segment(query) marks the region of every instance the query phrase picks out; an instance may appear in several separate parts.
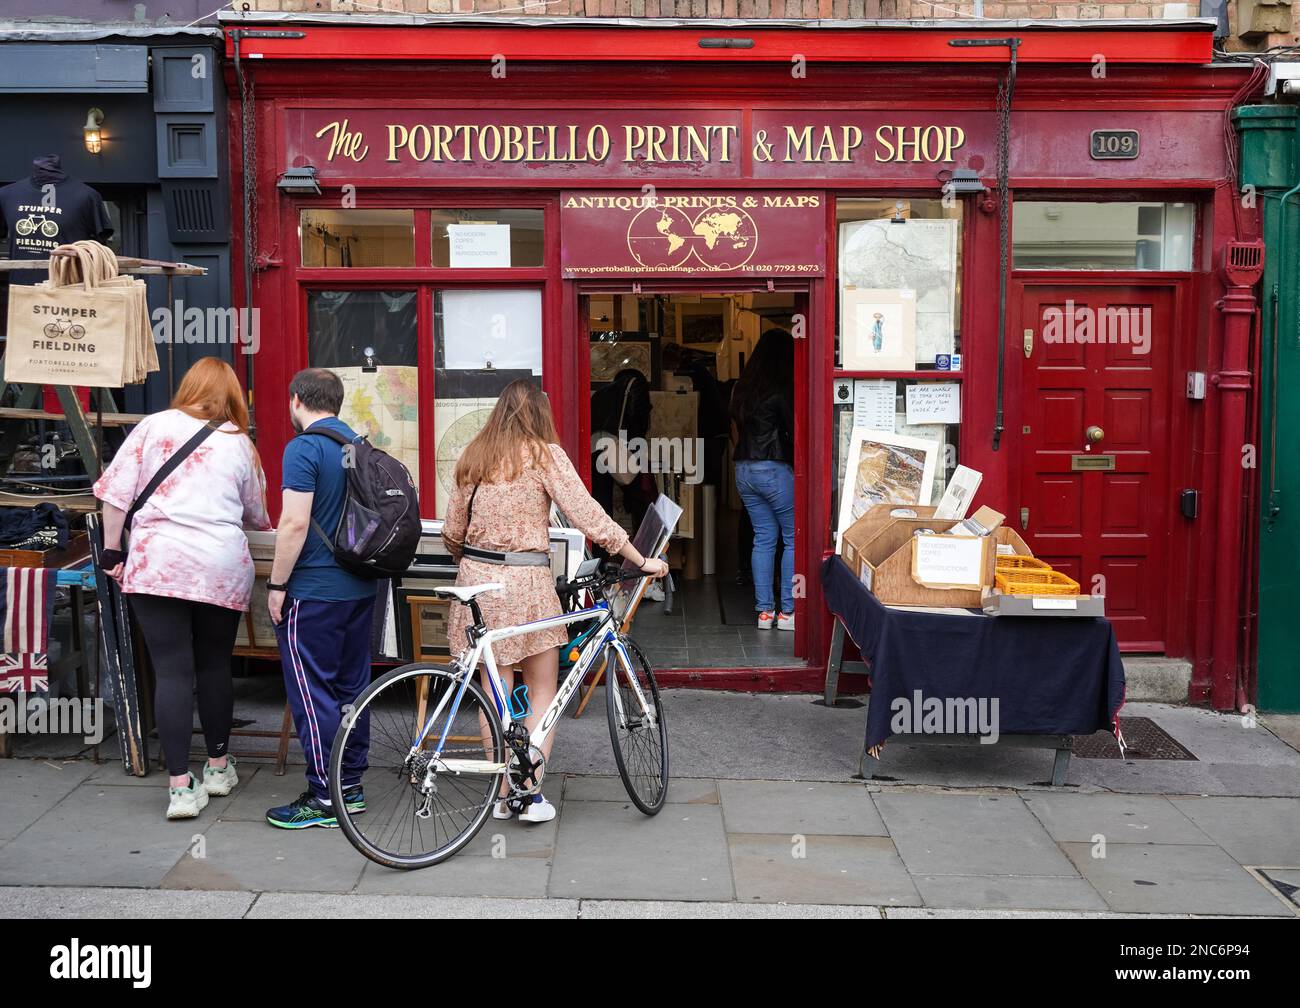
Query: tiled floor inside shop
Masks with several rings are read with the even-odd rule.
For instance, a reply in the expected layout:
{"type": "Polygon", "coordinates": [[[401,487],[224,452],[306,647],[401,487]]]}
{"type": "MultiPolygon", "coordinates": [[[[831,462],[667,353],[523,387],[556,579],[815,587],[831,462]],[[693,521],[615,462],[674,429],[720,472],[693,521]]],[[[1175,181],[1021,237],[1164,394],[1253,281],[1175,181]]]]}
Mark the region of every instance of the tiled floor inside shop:
{"type": "Polygon", "coordinates": [[[637,613],[630,633],[656,668],[688,668],[781,667],[796,663],[793,653],[793,633],[774,630],[760,630],[756,627],[752,587],[737,585],[734,576],[718,575],[687,581],[675,576],[671,613],[665,613],[665,603],[645,600],[637,613]]]}

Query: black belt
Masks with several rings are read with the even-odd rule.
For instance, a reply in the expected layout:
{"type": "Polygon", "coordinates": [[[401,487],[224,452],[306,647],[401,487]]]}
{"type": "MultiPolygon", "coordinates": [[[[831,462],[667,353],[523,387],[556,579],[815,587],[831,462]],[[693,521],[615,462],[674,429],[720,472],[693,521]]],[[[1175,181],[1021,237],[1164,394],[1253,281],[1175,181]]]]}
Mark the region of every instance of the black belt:
{"type": "Polygon", "coordinates": [[[533,552],[500,552],[481,549],[465,545],[462,549],[463,555],[474,560],[492,564],[507,566],[550,566],[551,562],[549,553],[533,552]]]}

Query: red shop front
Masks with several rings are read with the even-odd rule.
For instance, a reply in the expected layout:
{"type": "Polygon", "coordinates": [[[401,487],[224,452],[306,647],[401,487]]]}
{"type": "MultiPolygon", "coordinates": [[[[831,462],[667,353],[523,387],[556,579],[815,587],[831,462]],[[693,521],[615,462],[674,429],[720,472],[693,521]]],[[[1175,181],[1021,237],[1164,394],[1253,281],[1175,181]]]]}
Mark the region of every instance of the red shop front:
{"type": "Polygon", "coordinates": [[[669,680],[754,689],[816,689],[830,638],[817,572],[835,542],[847,437],[854,421],[933,445],[936,496],[958,462],[984,474],[978,501],[1001,510],[1037,553],[1104,594],[1124,650],[1190,660],[1193,700],[1230,698],[1238,664],[1236,613],[1241,552],[1240,486],[1220,490],[1222,446],[1245,444],[1249,368],[1227,366],[1250,331],[1248,310],[1226,325],[1219,263],[1227,243],[1254,234],[1254,217],[1233,192],[1223,123],[1246,72],[1210,64],[1212,27],[1202,23],[873,25],[429,22],[254,15],[226,20],[234,188],[249,210],[241,247],[263,338],[252,368],[259,442],[273,486],[290,424],[282,402],[289,376],[309,363],[339,369],[349,387],[349,415],[417,471],[426,518],[441,516],[450,466],[506,381],[531,374],[548,390],[567,451],[591,477],[592,396],[628,366],[643,371],[653,389],[656,433],[695,466],[667,490],[687,506],[688,532],[674,554],[681,588],[673,614],[640,613],[636,630],[669,680]],[[774,326],[795,335],[795,633],[754,632],[752,589],[743,585],[747,542],[722,427],[711,412],[763,333],[774,326]],[[1205,398],[1188,397],[1188,374],[1209,375],[1205,398]],[[1107,458],[1109,467],[1071,465],[1085,451],[1107,458]],[[1008,199],[998,196],[1004,137],[1008,199]]]}

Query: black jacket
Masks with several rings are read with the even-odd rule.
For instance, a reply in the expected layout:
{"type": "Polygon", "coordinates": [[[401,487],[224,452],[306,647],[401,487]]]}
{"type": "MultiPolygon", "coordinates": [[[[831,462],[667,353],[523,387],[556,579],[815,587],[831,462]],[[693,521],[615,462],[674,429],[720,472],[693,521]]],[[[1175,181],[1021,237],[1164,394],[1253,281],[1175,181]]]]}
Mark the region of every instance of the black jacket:
{"type": "Polygon", "coordinates": [[[790,395],[784,391],[773,394],[741,417],[739,424],[739,437],[734,458],[738,461],[751,461],[772,460],[793,464],[793,405],[790,395]]]}

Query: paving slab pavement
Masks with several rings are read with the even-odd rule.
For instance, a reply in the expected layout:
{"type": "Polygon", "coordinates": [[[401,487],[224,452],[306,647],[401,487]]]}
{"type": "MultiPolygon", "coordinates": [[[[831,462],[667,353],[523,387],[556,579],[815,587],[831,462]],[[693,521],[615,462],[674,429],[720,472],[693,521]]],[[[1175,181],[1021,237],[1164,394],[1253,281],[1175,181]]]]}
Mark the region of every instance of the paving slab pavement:
{"type": "Polygon", "coordinates": [[[1278,915],[1283,905],[1221,848],[1210,846],[1108,844],[1100,858],[1093,844],[1067,843],[1063,847],[1080,872],[1091,883],[1111,909],[1124,912],[1152,912],[1225,915],[1278,915]]]}
{"type": "Polygon", "coordinates": [[[614,773],[600,698],[581,720],[564,720],[545,791],[560,811],[553,824],[490,821],[465,850],[441,866],[417,872],[390,871],[364,860],[337,830],[275,831],[264,823],[265,809],[295,798],[304,787],[300,765],[277,777],[268,764],[244,761],[236,794],[213,802],[197,821],[166,823],[165,777],[125,777],[116,762],[0,760],[0,914],[10,905],[18,916],[109,913],[116,898],[124,916],[186,915],[457,916],[844,916],[901,915],[1082,916],[1124,913],[1298,916],[1246,868],[1267,865],[1284,881],[1300,876],[1300,752],[1238,718],[1153,704],[1129,706],[1125,713],[1152,716],[1201,759],[1194,762],[1074,760],[1066,789],[1044,787],[1051,753],[994,748],[889,747],[884,767],[896,780],[854,780],[865,710],[825,710],[812,697],[669,691],[673,777],[667,807],[654,819],[638,813],[614,773]],[[719,734],[717,725],[737,723],[746,731],[719,734]],[[1106,840],[1106,858],[1093,857],[1099,835],[1106,840]]]}

